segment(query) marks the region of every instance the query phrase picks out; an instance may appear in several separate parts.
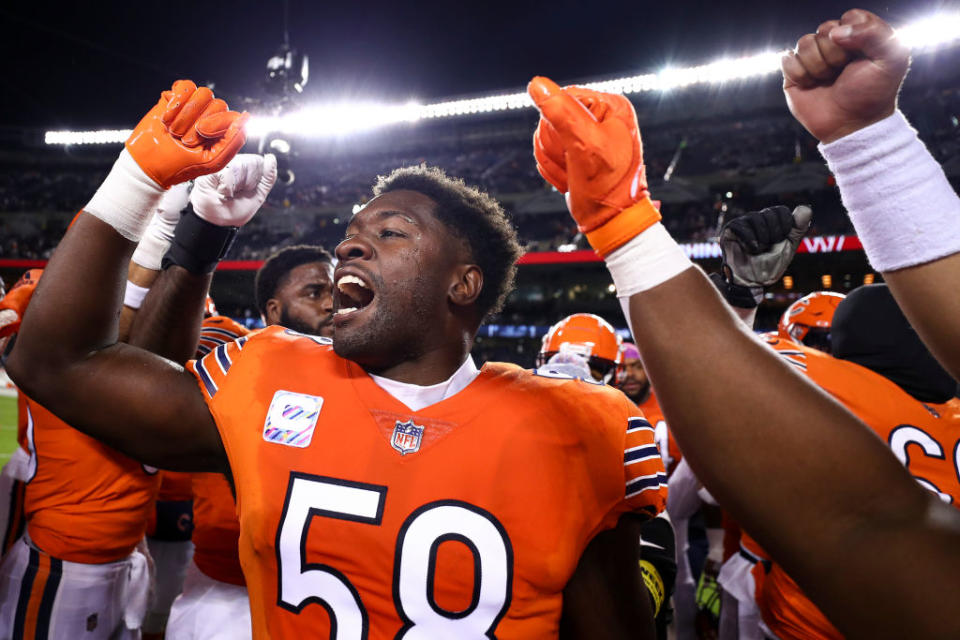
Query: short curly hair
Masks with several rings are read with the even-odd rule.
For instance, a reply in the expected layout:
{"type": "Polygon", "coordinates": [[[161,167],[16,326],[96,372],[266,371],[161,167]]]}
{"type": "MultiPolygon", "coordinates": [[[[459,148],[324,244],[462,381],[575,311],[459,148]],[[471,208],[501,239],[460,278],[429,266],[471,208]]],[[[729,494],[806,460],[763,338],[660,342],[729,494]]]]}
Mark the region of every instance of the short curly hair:
{"type": "Polygon", "coordinates": [[[255,279],[255,294],[257,307],[261,314],[266,316],[266,306],[268,301],[273,298],[290,271],[299,266],[316,262],[333,264],[333,259],[330,253],[320,246],[308,245],[294,245],[280,250],[269,257],[257,272],[255,279]]]}
{"type": "Polygon", "coordinates": [[[380,176],[373,189],[374,197],[393,191],[406,190],[418,192],[432,199],[436,204],[435,215],[457,237],[463,240],[470,251],[472,261],[478,265],[484,277],[484,284],[476,302],[480,321],[501,310],[507,297],[514,287],[517,260],[523,252],[515,230],[500,204],[492,197],[476,188],[466,185],[462,179],[447,176],[442,169],[420,165],[396,169],[387,176],[380,176]]]}

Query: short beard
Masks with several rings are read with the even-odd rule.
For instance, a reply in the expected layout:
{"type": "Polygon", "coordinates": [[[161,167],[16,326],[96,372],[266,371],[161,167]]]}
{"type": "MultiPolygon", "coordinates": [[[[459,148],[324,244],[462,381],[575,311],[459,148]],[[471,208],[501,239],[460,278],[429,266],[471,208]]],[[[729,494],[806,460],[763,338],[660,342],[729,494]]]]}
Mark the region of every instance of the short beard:
{"type": "Polygon", "coordinates": [[[629,399],[636,404],[640,404],[646,400],[649,396],[650,391],[651,387],[649,380],[636,394],[632,395],[627,395],[629,399]]]}
{"type": "Polygon", "coordinates": [[[377,306],[372,317],[362,329],[346,327],[334,331],[334,350],[337,355],[360,364],[366,370],[375,373],[420,356],[424,330],[432,325],[429,308],[418,278],[413,282],[408,300],[393,299],[387,292],[382,279],[377,278],[374,282],[378,292],[377,306]],[[405,327],[412,332],[407,335],[401,334],[405,327]]]}
{"type": "Polygon", "coordinates": [[[283,309],[280,314],[279,325],[297,332],[310,335],[319,335],[318,327],[314,327],[300,321],[289,315],[286,309],[283,309]]]}

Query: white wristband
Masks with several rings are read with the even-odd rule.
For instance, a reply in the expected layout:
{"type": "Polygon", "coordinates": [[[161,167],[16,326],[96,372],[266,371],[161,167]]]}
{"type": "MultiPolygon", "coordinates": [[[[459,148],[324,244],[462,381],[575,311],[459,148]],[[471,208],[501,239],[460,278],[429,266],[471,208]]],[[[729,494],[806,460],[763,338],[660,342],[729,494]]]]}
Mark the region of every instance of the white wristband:
{"type": "Polygon", "coordinates": [[[128,280],[126,286],[123,305],[134,309],[139,309],[149,291],[148,287],[139,286],[128,280]]]}
{"type": "Polygon", "coordinates": [[[135,242],[139,241],[165,190],[145,174],[125,147],[110,172],[90,201],[84,208],[86,212],[102,220],[111,226],[124,237],[135,242]]]}
{"type": "Polygon", "coordinates": [[[882,273],[929,262],[960,252],[960,201],[941,169],[902,114],[898,111],[883,120],[819,148],[836,178],[842,199],[872,265],[882,273]]]}
{"type": "Polygon", "coordinates": [[[641,233],[624,245],[607,255],[606,264],[616,286],[618,298],[625,299],[636,293],[650,289],[672,278],[694,265],[682,249],[669,234],[663,225],[658,222],[641,233]]]}

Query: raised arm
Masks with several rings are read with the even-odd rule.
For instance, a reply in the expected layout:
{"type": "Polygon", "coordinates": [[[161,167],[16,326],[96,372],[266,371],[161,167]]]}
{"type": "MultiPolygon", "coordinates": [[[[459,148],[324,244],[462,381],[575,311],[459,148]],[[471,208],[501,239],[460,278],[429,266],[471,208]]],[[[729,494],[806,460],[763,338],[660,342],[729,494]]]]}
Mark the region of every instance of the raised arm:
{"type": "Polygon", "coordinates": [[[243,116],[231,112],[206,89],[197,89],[190,81],[178,81],[137,126],[106,180],[67,233],[51,259],[27,311],[16,344],[6,363],[12,379],[30,396],[76,428],[141,461],[155,466],[201,470],[225,469],[225,455],[216,428],[193,377],[180,366],[136,347],[117,343],[118,317],[130,256],[164,192],[170,185],[221,169],[243,144],[243,116]]]}
{"type": "Polygon", "coordinates": [[[661,406],[690,465],[709,490],[764,545],[844,632],[856,637],[956,637],[960,623],[951,613],[960,603],[954,587],[960,567],[960,515],[921,489],[878,439],[861,422],[768,351],[734,315],[702,272],[694,267],[664,229],[647,195],[635,116],[622,96],[561,89],[550,81],[537,78],[529,88],[543,115],[534,142],[540,172],[567,194],[571,212],[609,268],[661,406]]]}
{"type": "Polygon", "coordinates": [[[960,296],[955,294],[960,288],[960,202],[943,172],[897,108],[897,95],[909,65],[909,51],[895,36],[891,27],[871,12],[852,9],[839,19],[822,23],[816,33],[802,36],[794,53],[783,60],[784,88],[793,115],[821,142],[820,148],[834,173],[845,205],[872,264],[882,273],[895,298],[917,332],[945,368],[960,381],[960,296]]]}
{"type": "Polygon", "coordinates": [[[225,253],[221,252],[207,260],[195,260],[192,245],[206,242],[202,234],[211,231],[199,224],[198,219],[213,220],[238,228],[249,222],[261,207],[275,182],[277,174],[276,157],[240,154],[219,172],[198,178],[189,197],[190,210],[171,227],[165,243],[156,243],[159,250],[151,250],[138,258],[145,241],[141,241],[132,263],[149,265],[154,276],[152,285],[133,324],[129,343],[183,364],[195,356],[205,305],[213,272],[225,253]]]}

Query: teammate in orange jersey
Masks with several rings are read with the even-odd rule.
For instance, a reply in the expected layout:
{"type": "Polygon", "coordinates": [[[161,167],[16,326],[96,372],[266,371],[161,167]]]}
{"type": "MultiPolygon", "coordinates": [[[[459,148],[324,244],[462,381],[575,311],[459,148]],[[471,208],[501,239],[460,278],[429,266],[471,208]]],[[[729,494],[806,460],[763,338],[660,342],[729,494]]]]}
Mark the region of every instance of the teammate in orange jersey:
{"type": "Polygon", "coordinates": [[[778,324],[778,332],[781,337],[829,353],[830,349],[830,333],[833,316],[837,307],[845,296],[839,293],[824,291],[817,291],[804,296],[790,305],[785,311],[778,324]]]}
{"type": "Polygon", "coordinates": [[[203,114],[205,97],[184,90],[181,83],[141,121],[107,182],[110,199],[97,195],[58,247],[30,312],[30,325],[7,362],[13,378],[81,428],[150,463],[233,474],[241,526],[241,560],[250,592],[254,637],[329,637],[396,637],[557,637],[562,618],[572,637],[638,636],[653,628],[638,564],[638,526],[663,507],[663,468],[659,458],[636,461],[630,450],[653,446],[652,431],[640,422],[637,410],[619,391],[578,381],[543,378],[510,365],[487,364],[478,372],[468,354],[478,326],[509,292],[520,248],[499,204],[437,171],[418,168],[399,171],[377,184],[376,197],[354,216],[337,251],[334,342],[275,326],[216,349],[185,372],[168,361],[116,343],[110,320],[129,251],[144,222],[137,204],[159,196],[163,187],[225,163],[239,134],[236,121],[202,155],[191,151],[193,126],[199,135],[215,133],[203,114]],[[74,323],[69,332],[59,331],[51,300],[70,301],[74,323]],[[79,285],[93,278],[102,284],[95,292],[79,285]]]}
{"type": "MultiPolygon", "coordinates": [[[[0,560],[22,535],[25,524],[23,509],[25,493],[25,484],[31,476],[29,447],[27,439],[27,416],[25,396],[17,392],[18,417],[17,430],[17,446],[3,467],[0,477],[0,536],[0,560]]],[[[18,331],[26,308],[42,273],[42,269],[31,269],[24,273],[11,289],[8,295],[0,279],[0,287],[3,297],[0,301],[0,353],[4,352],[10,338],[18,331]]]]}
{"type": "MultiPolygon", "coordinates": [[[[167,630],[171,638],[205,640],[249,638],[251,634],[250,603],[239,559],[239,540],[240,530],[233,494],[223,473],[192,473],[195,522],[193,564],[189,567],[182,595],[174,602],[167,630]]],[[[267,324],[280,324],[294,330],[330,338],[332,333],[332,307],[333,273],[332,256],[320,247],[302,245],[283,249],[269,258],[257,273],[256,284],[258,307],[267,324]]],[[[229,318],[216,316],[205,319],[196,356],[201,358],[217,348],[245,336],[249,331],[229,318]]]]}
{"type": "MultiPolygon", "coordinates": [[[[884,440],[919,483],[948,503],[960,508],[960,462],[954,454],[960,444],[960,402],[953,397],[956,390],[955,382],[927,350],[905,318],[885,285],[871,285],[856,289],[837,306],[832,329],[832,356],[775,338],[767,341],[782,357],[856,414],[884,440]]],[[[802,638],[843,638],[782,568],[775,564],[757,588],[756,599],[766,625],[780,640],[798,640],[802,638]]]]}
{"type": "Polygon", "coordinates": [[[643,366],[639,352],[632,342],[623,342],[621,346],[621,362],[617,385],[642,411],[647,420],[654,426],[656,442],[663,458],[668,477],[682,458],[682,453],[670,433],[665,419],[643,366]]]}
{"type": "MultiPolygon", "coordinates": [[[[543,338],[535,372],[539,375],[562,375],[566,373],[587,382],[613,385],[617,378],[622,357],[622,340],[610,324],[595,314],[577,313],[564,318],[550,328],[543,338]]],[[[664,512],[658,517],[647,521],[641,528],[641,564],[644,579],[655,615],[657,637],[665,639],[672,612],[669,602],[674,590],[674,584],[677,573],[675,534],[671,523],[664,512]]],[[[656,448],[646,446],[644,456],[634,457],[637,462],[660,455],[656,448]]],[[[645,421],[645,427],[652,428],[650,421],[645,421]]]]}

